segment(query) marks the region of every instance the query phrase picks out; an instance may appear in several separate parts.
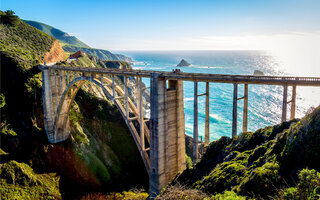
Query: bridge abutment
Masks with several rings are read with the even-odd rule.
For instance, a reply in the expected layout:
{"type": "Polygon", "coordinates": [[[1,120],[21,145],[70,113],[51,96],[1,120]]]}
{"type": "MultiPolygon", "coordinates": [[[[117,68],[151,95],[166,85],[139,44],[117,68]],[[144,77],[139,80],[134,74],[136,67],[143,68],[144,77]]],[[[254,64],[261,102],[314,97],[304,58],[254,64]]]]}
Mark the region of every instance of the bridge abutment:
{"type": "Polygon", "coordinates": [[[166,186],[178,172],[185,169],[185,132],[183,102],[183,82],[180,80],[169,80],[168,87],[167,89],[166,79],[156,72],[151,75],[151,131],[150,144],[150,195],[153,199],[160,191],[160,190],[166,186]]]}

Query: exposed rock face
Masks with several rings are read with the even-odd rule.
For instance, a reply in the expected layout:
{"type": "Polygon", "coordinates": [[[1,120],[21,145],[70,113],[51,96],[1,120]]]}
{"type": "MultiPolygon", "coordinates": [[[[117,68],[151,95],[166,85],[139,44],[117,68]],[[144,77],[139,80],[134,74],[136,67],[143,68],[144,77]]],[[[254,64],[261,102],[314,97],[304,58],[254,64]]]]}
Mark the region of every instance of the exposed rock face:
{"type": "Polygon", "coordinates": [[[254,74],[253,75],[263,76],[264,74],[262,71],[258,70],[254,70],[254,74]]]}
{"type": "Polygon", "coordinates": [[[74,59],[78,58],[83,57],[86,55],[85,53],[81,51],[77,51],[77,52],[71,55],[70,54],[70,58],[76,58],[74,59]]]}
{"type": "Polygon", "coordinates": [[[185,60],[183,58],[177,66],[180,67],[189,66],[192,65],[185,60]]]}
{"type": "Polygon", "coordinates": [[[45,62],[49,63],[58,62],[66,59],[67,55],[66,54],[62,48],[57,40],[55,40],[49,52],[46,53],[44,57],[45,61],[45,62]]]}

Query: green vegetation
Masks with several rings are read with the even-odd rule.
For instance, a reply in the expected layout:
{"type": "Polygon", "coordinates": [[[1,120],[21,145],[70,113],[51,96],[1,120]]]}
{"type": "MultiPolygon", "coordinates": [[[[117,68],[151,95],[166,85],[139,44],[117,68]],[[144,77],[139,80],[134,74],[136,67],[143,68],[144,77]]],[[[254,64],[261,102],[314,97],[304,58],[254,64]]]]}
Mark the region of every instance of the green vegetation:
{"type": "Polygon", "coordinates": [[[67,34],[67,33],[53,27],[46,24],[34,21],[27,20],[23,20],[23,21],[36,28],[51,36],[55,38],[60,42],[66,44],[74,45],[76,46],[90,48],[89,46],[78,39],[74,36],[71,36],[67,34]]]}
{"type": "MultiPolygon", "coordinates": [[[[7,12],[0,11],[1,19],[6,19],[1,21],[0,26],[0,45],[1,55],[13,59],[15,63],[23,69],[21,70],[25,70],[32,66],[39,64],[43,61],[44,54],[49,51],[55,39],[52,37],[27,24],[22,21],[11,11],[5,11],[7,12]]],[[[5,67],[4,62],[2,66],[5,67]]]]}
{"type": "Polygon", "coordinates": [[[320,197],[320,173],[318,172],[313,169],[312,170],[306,169],[302,169],[304,170],[301,170],[298,177],[299,177],[299,181],[296,187],[291,187],[286,189],[280,193],[282,198],[286,200],[298,200],[303,199],[314,200],[318,200],[320,197]]]}
{"type": "Polygon", "coordinates": [[[99,99],[90,93],[80,90],[71,110],[71,117],[72,139],[74,139],[73,146],[74,151],[89,168],[90,172],[94,175],[100,184],[110,188],[123,187],[120,189],[129,189],[135,185],[145,186],[135,179],[134,173],[138,171],[141,177],[143,171],[144,180],[148,180],[144,165],[137,150],[134,142],[131,137],[128,137],[130,133],[125,127],[126,127],[124,123],[120,124],[117,122],[122,121],[120,116],[116,107],[103,100],[99,99]],[[124,178],[123,174],[132,174],[124,178]]]}
{"type": "Polygon", "coordinates": [[[19,163],[15,161],[10,161],[10,162],[2,164],[0,170],[1,184],[0,191],[2,199],[61,199],[61,195],[59,191],[59,178],[53,174],[37,174],[33,171],[31,167],[24,163],[19,163]]]}
{"type": "Polygon", "coordinates": [[[208,194],[224,193],[228,191],[251,198],[264,199],[272,198],[283,199],[318,199],[320,190],[319,174],[320,168],[320,145],[320,106],[311,113],[307,115],[301,120],[294,120],[277,125],[260,129],[253,133],[249,132],[243,134],[232,140],[225,137],[211,143],[200,161],[192,168],[187,169],[175,178],[171,185],[183,185],[187,188],[198,189],[208,194]]]}

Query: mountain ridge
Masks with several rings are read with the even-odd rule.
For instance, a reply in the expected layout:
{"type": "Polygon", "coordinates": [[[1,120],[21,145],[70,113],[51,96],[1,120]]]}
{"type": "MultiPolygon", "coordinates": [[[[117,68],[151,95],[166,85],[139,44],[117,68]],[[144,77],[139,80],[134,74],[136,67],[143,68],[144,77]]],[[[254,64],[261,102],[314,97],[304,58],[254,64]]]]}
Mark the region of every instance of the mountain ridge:
{"type": "Polygon", "coordinates": [[[30,20],[23,20],[23,21],[32,26],[38,29],[55,38],[59,41],[63,43],[70,44],[78,46],[90,48],[90,46],[89,46],[74,36],[71,36],[67,33],[61,30],[54,27],[41,22],[34,21],[30,20]]]}
{"type": "Polygon", "coordinates": [[[108,50],[92,48],[88,45],[81,41],[77,38],[75,36],[71,36],[67,33],[50,25],[41,22],[29,20],[22,20],[25,22],[41,31],[42,31],[55,38],[59,41],[64,51],[65,51],[71,54],[77,52],[77,51],[81,51],[87,54],[98,57],[99,58],[105,60],[114,60],[125,61],[131,63],[133,62],[132,59],[124,55],[120,54],[114,54],[108,50]]]}

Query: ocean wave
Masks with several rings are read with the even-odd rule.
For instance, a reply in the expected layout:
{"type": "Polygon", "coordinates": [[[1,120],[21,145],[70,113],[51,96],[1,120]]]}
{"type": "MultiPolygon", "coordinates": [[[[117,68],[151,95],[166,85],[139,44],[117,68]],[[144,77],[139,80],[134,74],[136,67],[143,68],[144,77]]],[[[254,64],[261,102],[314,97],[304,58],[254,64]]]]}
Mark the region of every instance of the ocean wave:
{"type": "Polygon", "coordinates": [[[209,114],[210,117],[218,120],[221,121],[226,120],[220,116],[221,115],[215,114],[209,114]]]}
{"type": "Polygon", "coordinates": [[[142,70],[147,68],[144,67],[137,67],[133,66],[133,69],[136,70],[142,70]]]}
{"type": "Polygon", "coordinates": [[[192,97],[188,97],[190,98],[184,98],[184,101],[193,101],[195,99],[192,97]]]}
{"type": "Polygon", "coordinates": [[[212,69],[223,68],[225,67],[219,66],[209,66],[203,65],[205,66],[197,65],[192,65],[189,67],[193,68],[197,68],[208,69],[212,69]]]}
{"type": "Polygon", "coordinates": [[[151,65],[146,62],[139,61],[135,61],[134,60],[133,65],[151,65]]]}

